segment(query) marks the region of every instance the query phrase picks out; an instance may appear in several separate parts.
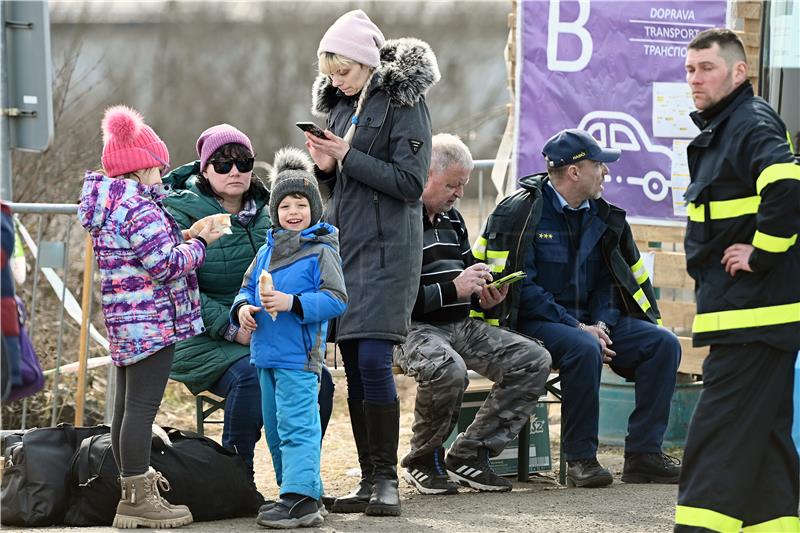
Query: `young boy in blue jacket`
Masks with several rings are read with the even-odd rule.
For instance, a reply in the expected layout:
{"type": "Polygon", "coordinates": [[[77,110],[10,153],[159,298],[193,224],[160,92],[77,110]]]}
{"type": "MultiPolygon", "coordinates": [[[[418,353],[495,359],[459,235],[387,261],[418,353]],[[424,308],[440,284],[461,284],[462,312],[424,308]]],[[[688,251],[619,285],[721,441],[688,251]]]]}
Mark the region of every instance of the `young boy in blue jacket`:
{"type": "Polygon", "coordinates": [[[231,320],[251,333],[251,364],[256,366],[262,393],[262,407],[264,427],[280,492],[280,500],[261,507],[257,521],[259,525],[272,528],[316,527],[322,524],[321,504],[320,451],[321,431],[317,401],[319,377],[324,358],[328,321],[345,311],[347,297],[338,248],[338,233],[336,228],[321,221],[322,203],[311,160],[300,150],[285,148],[277,152],[272,172],[272,188],[269,206],[273,227],[244,276],[242,287],[232,306],[231,320]],[[262,271],[269,272],[271,279],[262,275],[262,271]]]}

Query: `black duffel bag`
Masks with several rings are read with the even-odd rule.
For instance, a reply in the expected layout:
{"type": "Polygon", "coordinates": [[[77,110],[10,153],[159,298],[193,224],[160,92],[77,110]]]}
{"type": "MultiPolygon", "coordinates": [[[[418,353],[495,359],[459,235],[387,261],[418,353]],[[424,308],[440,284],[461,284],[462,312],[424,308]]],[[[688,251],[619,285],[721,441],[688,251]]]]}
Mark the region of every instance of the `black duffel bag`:
{"type": "MultiPolygon", "coordinates": [[[[241,516],[254,516],[264,500],[251,480],[245,462],[234,451],[224,448],[214,441],[191,432],[164,427],[173,445],[168,445],[156,436],[152,439],[151,465],[169,481],[171,489],[160,494],[174,505],[183,504],[189,507],[195,521],[217,520],[241,516]]],[[[83,441],[70,466],[71,496],[64,523],[73,526],[111,525],[120,496],[118,472],[111,450],[110,435],[99,435],[83,441]]]]}
{"type": "Polygon", "coordinates": [[[28,526],[44,526],[62,523],[69,499],[68,473],[71,459],[84,438],[109,432],[109,426],[77,427],[67,424],[62,424],[56,427],[38,428],[4,437],[5,448],[4,452],[5,462],[0,490],[1,522],[5,525],[28,526]]]}

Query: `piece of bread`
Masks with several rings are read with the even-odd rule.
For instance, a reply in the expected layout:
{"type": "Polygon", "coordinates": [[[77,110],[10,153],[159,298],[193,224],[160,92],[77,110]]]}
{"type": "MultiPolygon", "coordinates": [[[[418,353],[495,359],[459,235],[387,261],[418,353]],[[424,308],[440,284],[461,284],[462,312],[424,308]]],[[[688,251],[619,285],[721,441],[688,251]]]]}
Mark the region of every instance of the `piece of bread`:
{"type": "MultiPolygon", "coordinates": [[[[262,269],[261,273],[259,277],[259,293],[262,300],[268,291],[272,291],[274,288],[273,280],[271,274],[266,271],[262,269]]],[[[269,312],[271,317],[274,322],[277,318],[277,312],[269,312]]]]}
{"type": "Polygon", "coordinates": [[[232,234],[231,225],[231,215],[227,213],[222,214],[216,214],[211,216],[216,228],[220,230],[224,234],[232,234]]]}

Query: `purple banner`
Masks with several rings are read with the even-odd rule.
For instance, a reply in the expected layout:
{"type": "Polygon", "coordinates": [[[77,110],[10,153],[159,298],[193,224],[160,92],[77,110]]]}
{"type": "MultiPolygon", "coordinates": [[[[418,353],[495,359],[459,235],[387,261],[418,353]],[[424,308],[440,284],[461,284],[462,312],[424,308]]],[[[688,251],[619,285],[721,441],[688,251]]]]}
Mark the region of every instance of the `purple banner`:
{"type": "Polygon", "coordinates": [[[680,220],[684,218],[683,193],[688,182],[685,147],[697,131],[687,114],[694,109],[685,79],[684,62],[688,42],[703,29],[725,25],[726,0],[693,1],[550,1],[522,1],[520,9],[521,40],[517,153],[517,173],[519,177],[546,170],[540,149],[548,138],[562,129],[579,127],[593,135],[602,146],[622,149],[620,161],[610,164],[603,195],[609,201],[625,209],[631,217],[680,220]]]}

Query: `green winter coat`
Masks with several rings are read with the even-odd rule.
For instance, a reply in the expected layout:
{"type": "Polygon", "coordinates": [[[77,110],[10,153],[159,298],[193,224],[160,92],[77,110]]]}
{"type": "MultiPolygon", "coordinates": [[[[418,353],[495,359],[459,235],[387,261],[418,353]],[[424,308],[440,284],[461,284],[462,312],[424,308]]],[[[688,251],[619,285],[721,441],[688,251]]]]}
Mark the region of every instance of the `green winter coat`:
{"type": "MultiPolygon", "coordinates": [[[[237,215],[231,215],[232,235],[225,235],[208,247],[205,264],[198,270],[198,276],[205,333],[177,343],[170,377],[185,384],[192,393],[196,394],[211,387],[234,362],[250,353],[250,347],[226,340],[223,336],[229,324],[229,311],[242,282],[243,276],[260,246],[264,244],[267,231],[271,225],[268,207],[268,193],[256,197],[257,214],[245,225],[240,224],[237,215]]],[[[197,177],[200,172],[198,160],[175,169],[162,180],[173,189],[163,203],[183,229],[190,227],[194,222],[206,216],[225,212],[216,199],[201,192],[197,187],[197,177]]]]}

